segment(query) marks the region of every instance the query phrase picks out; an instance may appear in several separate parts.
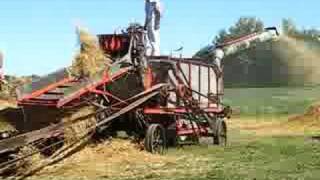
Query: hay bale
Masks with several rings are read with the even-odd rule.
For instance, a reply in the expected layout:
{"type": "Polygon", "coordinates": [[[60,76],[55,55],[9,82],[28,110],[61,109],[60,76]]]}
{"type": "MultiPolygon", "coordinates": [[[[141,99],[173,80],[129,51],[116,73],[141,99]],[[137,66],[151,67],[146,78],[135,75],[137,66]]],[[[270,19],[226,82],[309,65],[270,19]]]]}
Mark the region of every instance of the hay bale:
{"type": "Polygon", "coordinates": [[[68,144],[72,143],[80,139],[94,129],[96,122],[95,116],[91,115],[95,112],[95,108],[90,106],[85,106],[87,107],[83,107],[78,110],[77,111],[65,116],[62,120],[62,122],[68,124],[66,123],[72,122],[76,120],[80,120],[70,125],[66,125],[64,128],[64,133],[65,143],[68,144]]]}
{"type": "Polygon", "coordinates": [[[89,34],[86,30],[79,28],[77,30],[81,47],[81,48],[80,52],[76,55],[73,61],[72,65],[69,69],[69,75],[73,76],[74,77],[92,77],[98,73],[104,70],[107,70],[111,63],[111,58],[104,53],[100,48],[96,36],[93,36],[89,34]]]}
{"type": "Polygon", "coordinates": [[[16,91],[17,88],[27,83],[33,82],[32,81],[32,77],[30,76],[25,76],[19,77],[6,75],[5,77],[5,81],[1,82],[0,83],[0,99],[5,100],[16,100],[17,96],[16,91]]]}

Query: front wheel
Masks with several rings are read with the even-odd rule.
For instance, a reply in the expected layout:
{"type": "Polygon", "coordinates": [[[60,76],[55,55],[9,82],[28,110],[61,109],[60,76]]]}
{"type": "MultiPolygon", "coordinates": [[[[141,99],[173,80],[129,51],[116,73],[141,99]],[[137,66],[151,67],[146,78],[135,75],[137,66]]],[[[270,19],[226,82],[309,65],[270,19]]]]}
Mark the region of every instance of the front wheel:
{"type": "Polygon", "coordinates": [[[163,154],[165,153],[167,149],[166,134],[164,127],[160,124],[151,124],[148,128],[146,133],[145,142],[144,146],[147,151],[154,154],[163,154]]]}
{"type": "Polygon", "coordinates": [[[227,126],[224,120],[222,119],[218,119],[217,118],[215,131],[213,139],[213,143],[216,145],[226,146],[227,144],[227,126]]]}

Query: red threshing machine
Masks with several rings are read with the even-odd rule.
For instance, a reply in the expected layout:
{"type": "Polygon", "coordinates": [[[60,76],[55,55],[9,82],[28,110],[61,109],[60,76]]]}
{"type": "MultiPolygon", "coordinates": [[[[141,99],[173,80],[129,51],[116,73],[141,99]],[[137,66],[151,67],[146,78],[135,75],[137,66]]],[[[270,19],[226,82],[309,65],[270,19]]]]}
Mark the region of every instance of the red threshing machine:
{"type": "MultiPolygon", "coordinates": [[[[124,127],[132,130],[141,137],[145,139],[145,149],[151,152],[163,152],[169,144],[198,142],[200,136],[212,136],[215,144],[221,144],[226,143],[226,136],[227,128],[223,118],[229,114],[229,108],[220,104],[223,93],[223,83],[221,74],[215,64],[205,64],[203,59],[183,58],[175,58],[167,56],[147,57],[143,54],[145,49],[144,33],[139,26],[131,26],[125,34],[98,35],[101,48],[115,60],[109,71],[104,71],[89,80],[69,78],[65,69],[53,73],[21,88],[18,92],[18,104],[26,110],[31,109],[38,112],[43,111],[47,112],[53,110],[59,112],[89,104],[97,107],[97,127],[100,133],[107,129],[117,119],[122,124],[113,127],[119,128],[124,127]],[[139,125],[138,129],[135,124],[139,125]]],[[[46,128],[48,122],[40,123],[30,123],[30,130],[36,130],[40,128],[46,128]],[[35,124],[44,126],[36,127],[35,124]]],[[[28,123],[28,112],[26,118],[28,123]]]]}
{"type": "MultiPolygon", "coordinates": [[[[195,58],[176,58],[168,56],[149,57],[145,55],[146,46],[145,39],[145,33],[142,27],[138,25],[131,25],[126,31],[121,34],[98,35],[100,45],[106,54],[111,55],[113,62],[112,66],[107,70],[102,71],[93,78],[88,79],[82,78],[78,79],[69,77],[66,69],[59,70],[22,87],[17,90],[19,106],[23,108],[25,122],[24,131],[20,134],[0,141],[0,154],[9,152],[42,139],[48,139],[63,135],[63,123],[59,122],[59,115],[71,110],[78,109],[83,106],[95,106],[96,112],[92,115],[96,118],[95,129],[96,133],[105,133],[112,130],[125,128],[144,141],[145,149],[152,153],[164,153],[168,145],[197,143],[201,137],[211,137],[213,144],[225,145],[227,141],[227,126],[225,119],[231,115],[231,108],[222,104],[223,90],[223,78],[221,68],[210,60],[195,58]],[[30,111],[45,115],[33,119],[30,111]]],[[[228,55],[238,47],[260,39],[266,40],[270,31],[276,29],[267,29],[263,32],[253,34],[226,43],[218,47],[228,55]]]]}

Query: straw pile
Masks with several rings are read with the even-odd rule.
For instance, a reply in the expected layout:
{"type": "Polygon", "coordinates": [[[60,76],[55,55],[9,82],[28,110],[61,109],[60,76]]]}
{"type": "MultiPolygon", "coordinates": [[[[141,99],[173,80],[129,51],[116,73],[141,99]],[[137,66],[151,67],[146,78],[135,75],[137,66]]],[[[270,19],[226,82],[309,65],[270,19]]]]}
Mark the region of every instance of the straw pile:
{"type": "MultiPolygon", "coordinates": [[[[43,177],[58,177],[62,175],[65,179],[67,177],[69,178],[98,179],[102,177],[106,178],[109,177],[138,177],[145,175],[143,174],[161,170],[168,165],[176,164],[176,159],[173,157],[154,155],[138,149],[137,145],[127,140],[114,139],[111,141],[107,141],[103,143],[90,145],[75,154],[52,166],[47,167],[37,174],[37,176],[40,180],[43,177]]],[[[139,179],[141,178],[134,178],[139,179]]]]}
{"type": "Polygon", "coordinates": [[[79,139],[87,134],[91,131],[92,131],[95,125],[96,121],[95,117],[91,115],[95,112],[95,108],[90,106],[86,106],[81,108],[75,112],[65,116],[61,121],[65,123],[72,122],[79,120],[71,125],[66,125],[64,129],[64,133],[65,143],[68,144],[72,143],[79,140],[79,139]]]}
{"type": "Polygon", "coordinates": [[[319,130],[320,128],[320,107],[319,103],[315,103],[308,108],[304,114],[296,116],[289,118],[289,120],[287,124],[288,126],[293,127],[300,128],[304,130],[319,130]]]}
{"type": "MultiPolygon", "coordinates": [[[[16,166],[16,172],[19,176],[19,174],[23,174],[36,166],[38,166],[42,164],[45,158],[41,153],[37,153],[23,160],[18,162],[16,166]]],[[[35,147],[31,145],[29,145],[20,149],[19,154],[18,152],[18,157],[23,157],[31,154],[37,151],[38,149],[35,147]]]]}
{"type": "Polygon", "coordinates": [[[27,83],[30,83],[32,80],[32,76],[24,76],[20,77],[12,76],[7,75],[6,77],[5,75],[5,83],[3,82],[1,82],[0,99],[5,100],[15,100],[17,96],[16,93],[16,88],[17,88],[27,83]]]}
{"type": "Polygon", "coordinates": [[[80,52],[76,55],[73,61],[72,65],[69,69],[69,75],[73,76],[74,77],[92,77],[103,70],[107,70],[111,63],[111,61],[110,57],[106,56],[102,50],[100,49],[96,36],[94,36],[90,34],[86,30],[79,28],[77,28],[77,30],[79,41],[81,48],[80,52]]]}

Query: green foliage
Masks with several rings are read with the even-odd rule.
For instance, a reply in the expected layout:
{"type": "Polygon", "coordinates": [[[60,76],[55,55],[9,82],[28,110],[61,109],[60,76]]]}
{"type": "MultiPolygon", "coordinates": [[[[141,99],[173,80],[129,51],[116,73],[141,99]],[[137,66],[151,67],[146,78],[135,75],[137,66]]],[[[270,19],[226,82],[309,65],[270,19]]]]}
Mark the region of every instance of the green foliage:
{"type": "Polygon", "coordinates": [[[256,32],[260,32],[264,29],[264,25],[262,21],[253,17],[241,17],[235,24],[235,25],[230,27],[228,30],[229,31],[224,30],[220,30],[219,34],[215,38],[213,42],[213,44],[220,43],[222,43],[231,39],[238,38],[245,35],[256,32]]]}
{"type": "Polygon", "coordinates": [[[204,47],[197,52],[194,56],[195,57],[200,57],[206,59],[211,59],[212,53],[211,55],[210,51],[212,47],[212,45],[208,45],[204,47]]]}
{"type": "Polygon", "coordinates": [[[293,20],[291,19],[283,19],[282,22],[282,33],[286,34],[288,36],[293,37],[297,39],[305,40],[307,41],[320,43],[318,39],[320,35],[320,31],[316,29],[312,28],[310,29],[306,29],[298,30],[293,20]]]}
{"type": "Polygon", "coordinates": [[[295,24],[294,23],[292,19],[283,19],[282,22],[282,29],[283,33],[287,34],[288,35],[298,34],[299,33],[297,29],[295,24]]]}
{"type": "MultiPolygon", "coordinates": [[[[224,69],[224,77],[226,87],[259,87],[266,86],[270,87],[279,86],[301,86],[306,85],[305,78],[308,74],[301,69],[294,73],[290,71],[289,63],[292,62],[292,58],[297,58],[297,55],[291,52],[288,44],[280,41],[273,42],[267,41],[269,42],[259,43],[244,51],[241,51],[233,55],[225,57],[223,61],[224,69]],[[282,55],[287,52],[286,56],[282,55]]],[[[211,44],[201,49],[195,56],[203,58],[212,58],[211,51],[215,44],[221,43],[230,39],[240,37],[255,32],[264,30],[264,25],[261,20],[251,17],[241,17],[236,23],[227,30],[221,30],[211,44]]],[[[320,35],[319,31],[315,29],[309,29],[299,30],[291,19],[283,19],[282,24],[282,33],[286,34],[286,35],[301,41],[313,49],[320,50],[320,43],[319,39],[320,35]]],[[[309,60],[304,58],[303,60],[309,60]]]]}
{"type": "Polygon", "coordinates": [[[199,51],[193,57],[211,58],[213,54],[210,54],[211,50],[216,44],[220,44],[224,42],[232,39],[241,37],[245,35],[247,35],[254,32],[259,32],[263,30],[264,28],[263,22],[261,20],[251,17],[241,17],[236,23],[233,27],[232,25],[228,30],[220,30],[218,34],[214,39],[211,44],[206,46],[199,51]]]}

